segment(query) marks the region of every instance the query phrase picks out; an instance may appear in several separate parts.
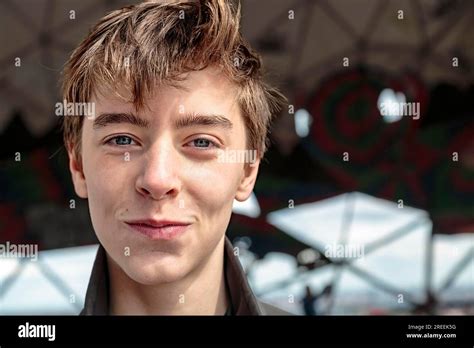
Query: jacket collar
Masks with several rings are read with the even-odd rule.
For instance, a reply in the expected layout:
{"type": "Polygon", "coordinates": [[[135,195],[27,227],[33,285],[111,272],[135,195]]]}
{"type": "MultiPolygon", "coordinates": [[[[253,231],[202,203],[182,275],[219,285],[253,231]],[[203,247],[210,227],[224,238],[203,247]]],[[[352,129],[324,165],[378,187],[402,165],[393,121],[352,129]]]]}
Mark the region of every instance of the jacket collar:
{"type": "MultiPolygon", "coordinates": [[[[248,284],[247,278],[240,263],[228,238],[226,236],[225,241],[224,259],[225,275],[233,315],[264,315],[263,310],[248,284]]],[[[99,244],[99,248],[97,252],[87,290],[84,308],[79,315],[109,315],[109,274],[107,264],[106,252],[102,245],[99,244]]]]}

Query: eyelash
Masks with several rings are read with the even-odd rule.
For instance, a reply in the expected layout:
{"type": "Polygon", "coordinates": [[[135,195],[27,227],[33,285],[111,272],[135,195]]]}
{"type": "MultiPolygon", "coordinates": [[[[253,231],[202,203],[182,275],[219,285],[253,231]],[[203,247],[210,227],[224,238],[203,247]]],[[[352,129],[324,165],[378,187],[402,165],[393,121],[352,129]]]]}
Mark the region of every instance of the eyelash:
{"type": "Polygon", "coordinates": [[[120,147],[136,145],[137,142],[131,137],[127,135],[117,135],[107,140],[106,143],[107,144],[114,146],[120,147]],[[128,144],[124,145],[114,144],[112,143],[114,139],[115,140],[119,138],[127,138],[131,140],[131,142],[135,142],[135,144],[128,144]]]}
{"type": "Polygon", "coordinates": [[[188,144],[201,140],[204,140],[210,143],[210,146],[206,147],[191,146],[197,149],[199,149],[199,151],[205,150],[209,150],[213,148],[220,148],[220,146],[215,142],[211,140],[206,138],[200,137],[201,138],[196,138],[192,140],[187,143],[188,144]]]}
{"type": "MultiPolygon", "coordinates": [[[[111,146],[122,147],[136,145],[137,142],[131,137],[127,135],[117,135],[107,140],[105,143],[111,145],[111,146]],[[112,142],[120,138],[127,138],[131,140],[131,142],[133,142],[136,144],[127,144],[123,145],[115,144],[112,142]]],[[[200,151],[205,150],[209,150],[213,148],[220,148],[220,145],[216,143],[216,142],[206,138],[200,137],[201,138],[196,138],[188,142],[186,145],[200,140],[204,140],[210,143],[210,146],[206,147],[192,146],[190,147],[194,147],[200,151]]]]}

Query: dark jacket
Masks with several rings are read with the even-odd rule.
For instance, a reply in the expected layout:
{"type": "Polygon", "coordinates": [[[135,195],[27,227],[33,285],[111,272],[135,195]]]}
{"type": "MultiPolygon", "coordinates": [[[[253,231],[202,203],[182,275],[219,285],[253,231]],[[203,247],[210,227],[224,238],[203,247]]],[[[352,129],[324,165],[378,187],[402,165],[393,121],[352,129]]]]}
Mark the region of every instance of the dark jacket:
{"type": "MultiPolygon", "coordinates": [[[[226,237],[225,243],[224,260],[225,274],[231,305],[233,315],[288,315],[290,314],[278,308],[260,301],[254,295],[248,283],[247,278],[228,238],[226,237]]],[[[100,244],[93,267],[86,295],[84,308],[79,315],[109,315],[109,280],[105,248],[100,244]]]]}

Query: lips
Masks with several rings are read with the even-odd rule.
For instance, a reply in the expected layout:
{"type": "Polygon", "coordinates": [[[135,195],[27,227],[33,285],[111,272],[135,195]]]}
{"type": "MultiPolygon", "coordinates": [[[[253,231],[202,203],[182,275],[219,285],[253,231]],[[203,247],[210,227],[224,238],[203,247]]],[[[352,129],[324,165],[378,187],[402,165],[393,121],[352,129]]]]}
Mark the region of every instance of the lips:
{"type": "Polygon", "coordinates": [[[183,234],[192,223],[176,221],[164,220],[142,219],[144,220],[138,220],[128,221],[124,222],[133,230],[154,240],[171,240],[176,238],[183,234]]]}

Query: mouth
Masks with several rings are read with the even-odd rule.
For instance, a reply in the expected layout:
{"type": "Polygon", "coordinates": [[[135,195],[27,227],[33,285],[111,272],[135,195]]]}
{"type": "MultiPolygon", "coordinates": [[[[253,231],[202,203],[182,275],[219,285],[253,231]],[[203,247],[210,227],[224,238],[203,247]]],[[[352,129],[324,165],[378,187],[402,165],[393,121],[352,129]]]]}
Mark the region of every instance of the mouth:
{"type": "Polygon", "coordinates": [[[176,239],[186,231],[191,224],[186,222],[158,220],[147,219],[145,220],[140,220],[128,221],[124,222],[133,230],[153,240],[169,240],[176,239]]]}

